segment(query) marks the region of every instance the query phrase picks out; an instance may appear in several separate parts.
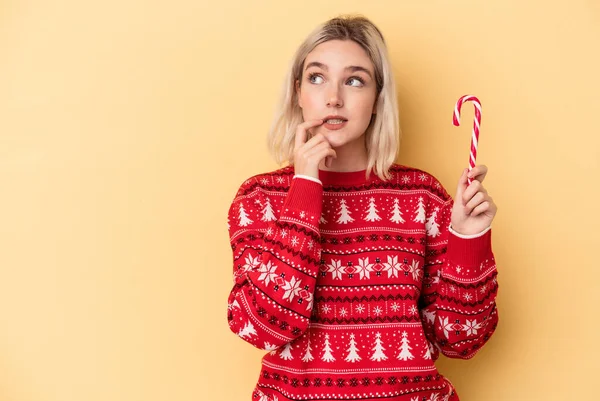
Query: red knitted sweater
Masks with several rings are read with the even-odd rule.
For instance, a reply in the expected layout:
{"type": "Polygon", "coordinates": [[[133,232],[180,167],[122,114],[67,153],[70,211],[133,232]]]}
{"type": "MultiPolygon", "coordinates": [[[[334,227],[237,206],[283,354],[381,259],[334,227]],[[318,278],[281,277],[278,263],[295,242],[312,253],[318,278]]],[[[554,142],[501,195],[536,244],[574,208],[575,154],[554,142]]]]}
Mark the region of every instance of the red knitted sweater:
{"type": "Polygon", "coordinates": [[[229,232],[233,258],[234,285],[228,300],[229,328],[241,338],[266,352],[252,399],[256,401],[342,400],[457,401],[458,397],[451,383],[438,372],[434,364],[440,353],[452,358],[470,359],[488,340],[496,328],[498,316],[495,302],[498,288],[496,267],[491,245],[491,229],[476,238],[461,238],[449,230],[453,200],[437,179],[425,171],[394,164],[391,181],[382,181],[374,173],[366,180],[365,171],[349,172],[319,171],[320,182],[294,176],[293,166],[252,177],[242,184],[229,209],[229,232]]]}

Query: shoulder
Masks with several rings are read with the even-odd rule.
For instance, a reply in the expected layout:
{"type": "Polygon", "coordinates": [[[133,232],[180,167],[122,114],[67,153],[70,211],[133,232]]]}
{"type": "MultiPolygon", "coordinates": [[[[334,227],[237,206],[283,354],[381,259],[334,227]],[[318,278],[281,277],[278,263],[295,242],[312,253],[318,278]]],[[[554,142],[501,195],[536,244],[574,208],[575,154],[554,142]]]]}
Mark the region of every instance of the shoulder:
{"type": "Polygon", "coordinates": [[[244,195],[259,189],[275,191],[287,191],[291,183],[291,180],[294,175],[294,168],[290,165],[271,171],[253,175],[245,179],[239,186],[236,196],[244,195]]]}
{"type": "Polygon", "coordinates": [[[450,196],[445,188],[439,179],[431,173],[421,169],[401,164],[393,163],[390,169],[392,176],[390,182],[395,183],[395,185],[398,189],[407,190],[418,190],[425,191],[446,201],[450,196]]]}

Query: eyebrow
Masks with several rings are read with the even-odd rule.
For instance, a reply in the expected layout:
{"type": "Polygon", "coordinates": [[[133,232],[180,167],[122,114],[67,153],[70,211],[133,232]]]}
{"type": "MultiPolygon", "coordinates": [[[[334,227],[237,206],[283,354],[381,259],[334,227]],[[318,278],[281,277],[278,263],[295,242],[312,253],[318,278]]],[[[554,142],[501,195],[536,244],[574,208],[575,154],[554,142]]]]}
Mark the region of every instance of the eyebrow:
{"type": "MultiPolygon", "coordinates": [[[[366,68],[361,66],[349,66],[344,69],[352,72],[361,71],[365,73],[372,79],[372,75],[370,71],[366,68]]],[[[328,68],[325,64],[318,62],[315,61],[310,63],[305,67],[305,71],[306,70],[311,67],[317,67],[322,69],[328,72],[328,68]]]]}

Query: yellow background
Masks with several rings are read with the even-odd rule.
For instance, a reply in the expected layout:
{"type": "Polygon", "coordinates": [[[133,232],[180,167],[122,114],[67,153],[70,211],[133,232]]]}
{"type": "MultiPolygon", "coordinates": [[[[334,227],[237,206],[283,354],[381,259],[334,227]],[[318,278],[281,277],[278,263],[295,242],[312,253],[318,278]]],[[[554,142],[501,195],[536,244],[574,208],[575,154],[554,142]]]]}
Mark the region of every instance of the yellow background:
{"type": "Polygon", "coordinates": [[[600,141],[597,119],[600,108],[600,5],[597,0],[391,1],[216,1],[2,1],[0,7],[0,401],[223,401],[248,400],[259,372],[261,352],[229,332],[226,319],[227,297],[233,281],[225,214],[240,183],[251,175],[277,168],[266,152],[265,139],[283,76],[294,49],[316,24],[344,12],[360,12],[375,21],[388,41],[398,85],[403,136],[400,162],[427,170],[438,177],[453,195],[461,169],[467,166],[472,115],[470,102],[463,110],[463,126],[451,126],[453,106],[461,95],[474,94],[482,100],[483,115],[478,162],[490,166],[486,186],[500,208],[494,224],[494,247],[500,271],[500,326],[489,344],[471,361],[440,360],[439,369],[453,381],[464,401],[596,399],[600,291],[598,281],[600,141]]]}

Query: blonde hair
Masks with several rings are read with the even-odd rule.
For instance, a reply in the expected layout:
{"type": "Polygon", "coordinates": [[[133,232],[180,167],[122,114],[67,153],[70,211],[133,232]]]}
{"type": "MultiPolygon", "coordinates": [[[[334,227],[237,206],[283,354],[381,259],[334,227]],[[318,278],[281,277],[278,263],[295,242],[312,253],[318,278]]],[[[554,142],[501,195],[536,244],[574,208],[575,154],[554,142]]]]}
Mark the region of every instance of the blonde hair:
{"type": "Polygon", "coordinates": [[[302,73],[304,62],[308,54],[319,44],[332,40],[351,40],[357,43],[366,51],[374,66],[377,87],[376,112],[365,132],[366,146],[368,154],[367,179],[372,171],[383,180],[388,180],[391,175],[389,170],[398,155],[400,138],[399,116],[395,82],[384,38],[378,28],[369,20],[362,16],[342,15],[319,25],[304,41],[297,50],[292,60],[282,88],[280,101],[277,106],[271,127],[267,138],[269,151],[277,163],[287,162],[293,165],[296,126],[303,122],[302,111],[298,104],[295,82],[302,79],[302,73]]]}

